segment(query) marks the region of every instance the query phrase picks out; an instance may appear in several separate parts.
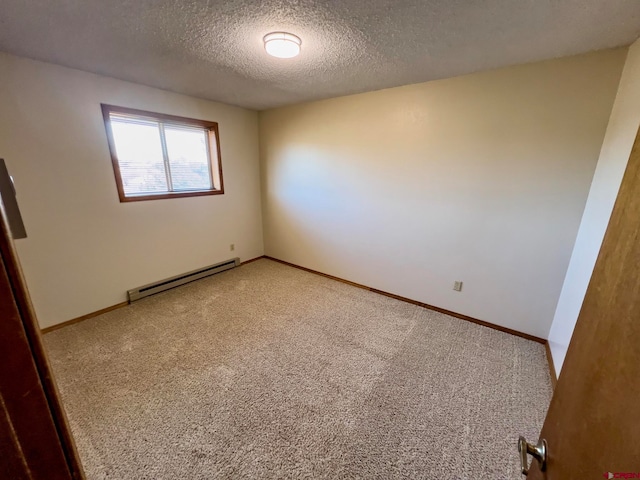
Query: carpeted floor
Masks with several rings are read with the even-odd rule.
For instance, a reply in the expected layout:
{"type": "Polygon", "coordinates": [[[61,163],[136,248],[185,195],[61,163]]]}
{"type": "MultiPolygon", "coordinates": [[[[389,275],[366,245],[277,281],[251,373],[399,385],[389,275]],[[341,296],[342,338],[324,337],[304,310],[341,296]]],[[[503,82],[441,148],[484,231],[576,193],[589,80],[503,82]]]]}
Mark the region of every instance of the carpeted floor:
{"type": "Polygon", "coordinates": [[[520,479],[516,443],[519,434],[536,440],[552,393],[543,345],[431,311],[264,259],[141,301],[133,305],[47,334],[45,339],[88,479],[343,478],[382,479],[520,479]]]}

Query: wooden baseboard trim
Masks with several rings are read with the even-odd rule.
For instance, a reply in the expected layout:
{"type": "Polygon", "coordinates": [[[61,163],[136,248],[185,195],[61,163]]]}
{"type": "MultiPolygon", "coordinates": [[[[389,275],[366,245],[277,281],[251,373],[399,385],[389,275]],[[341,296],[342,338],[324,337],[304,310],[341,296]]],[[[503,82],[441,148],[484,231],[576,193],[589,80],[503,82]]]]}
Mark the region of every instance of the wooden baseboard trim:
{"type": "MultiPolygon", "coordinates": [[[[45,334],[65,327],[97,316],[106,313],[123,307],[129,305],[129,302],[123,302],[79,317],[42,329],[40,333],[45,334]]],[[[264,256],[260,256],[240,263],[240,266],[256,261],[260,259],[264,258],[264,256]]]]}
{"type": "Polygon", "coordinates": [[[262,255],[246,261],[240,263],[240,267],[241,266],[254,262],[263,258],[266,256],[262,255]]]}
{"type": "Polygon", "coordinates": [[[548,341],[545,341],[545,348],[546,356],[549,368],[549,372],[551,380],[552,387],[555,391],[555,389],[557,382],[557,376],[549,343],[548,341]]]}
{"type": "Polygon", "coordinates": [[[373,288],[337,277],[294,264],[266,255],[262,258],[264,258],[318,275],[379,294],[422,307],[431,310],[487,327],[543,344],[548,343],[545,339],[511,329],[465,315],[428,304],[404,297],[373,288]]]}
{"type": "MultiPolygon", "coordinates": [[[[248,264],[264,258],[337,281],[359,288],[363,289],[408,303],[474,323],[480,325],[517,336],[540,343],[545,345],[547,358],[549,363],[552,382],[554,389],[557,381],[548,342],[544,339],[508,328],[435,306],[404,297],[360,284],[294,264],[270,256],[264,255],[246,261],[241,263],[240,266],[248,264]]],[[[127,301],[75,318],[65,322],[41,329],[41,333],[45,334],[59,329],[129,305],[127,301]]]]}
{"type": "Polygon", "coordinates": [[[65,322],[41,329],[41,333],[45,334],[59,329],[97,316],[129,305],[129,302],[123,302],[88,314],[66,321],[65,322]]]}

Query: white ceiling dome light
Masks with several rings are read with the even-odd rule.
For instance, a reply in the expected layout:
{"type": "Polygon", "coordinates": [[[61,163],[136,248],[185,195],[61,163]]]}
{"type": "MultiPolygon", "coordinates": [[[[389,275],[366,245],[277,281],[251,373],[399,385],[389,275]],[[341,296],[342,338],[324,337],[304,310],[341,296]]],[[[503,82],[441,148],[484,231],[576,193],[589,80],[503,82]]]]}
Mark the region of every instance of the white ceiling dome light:
{"type": "Polygon", "coordinates": [[[293,58],[300,54],[301,46],[301,40],[298,36],[284,32],[273,32],[264,36],[263,40],[265,49],[269,55],[279,58],[293,58]]]}

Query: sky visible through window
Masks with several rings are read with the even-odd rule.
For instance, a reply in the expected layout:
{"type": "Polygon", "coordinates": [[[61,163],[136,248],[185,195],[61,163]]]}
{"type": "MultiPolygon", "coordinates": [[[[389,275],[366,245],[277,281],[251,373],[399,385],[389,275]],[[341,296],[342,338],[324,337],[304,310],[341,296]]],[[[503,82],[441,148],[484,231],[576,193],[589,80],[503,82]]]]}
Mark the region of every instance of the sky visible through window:
{"type": "Polygon", "coordinates": [[[169,168],[169,175],[167,175],[163,151],[160,126],[158,122],[116,117],[111,115],[111,126],[125,195],[130,195],[176,191],[208,190],[212,188],[209,161],[207,151],[208,132],[201,128],[171,125],[165,125],[164,130],[169,168]]]}

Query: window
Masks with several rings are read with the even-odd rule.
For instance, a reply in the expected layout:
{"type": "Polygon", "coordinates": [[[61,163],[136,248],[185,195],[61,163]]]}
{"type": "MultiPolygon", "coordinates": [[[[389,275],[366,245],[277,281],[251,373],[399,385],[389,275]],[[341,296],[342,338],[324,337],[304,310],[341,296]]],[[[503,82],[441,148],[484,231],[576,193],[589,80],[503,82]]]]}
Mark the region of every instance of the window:
{"type": "Polygon", "coordinates": [[[218,194],[224,193],[223,186],[218,130],[217,123],[142,111],[102,104],[102,108],[118,191],[121,202],[218,194]]]}

